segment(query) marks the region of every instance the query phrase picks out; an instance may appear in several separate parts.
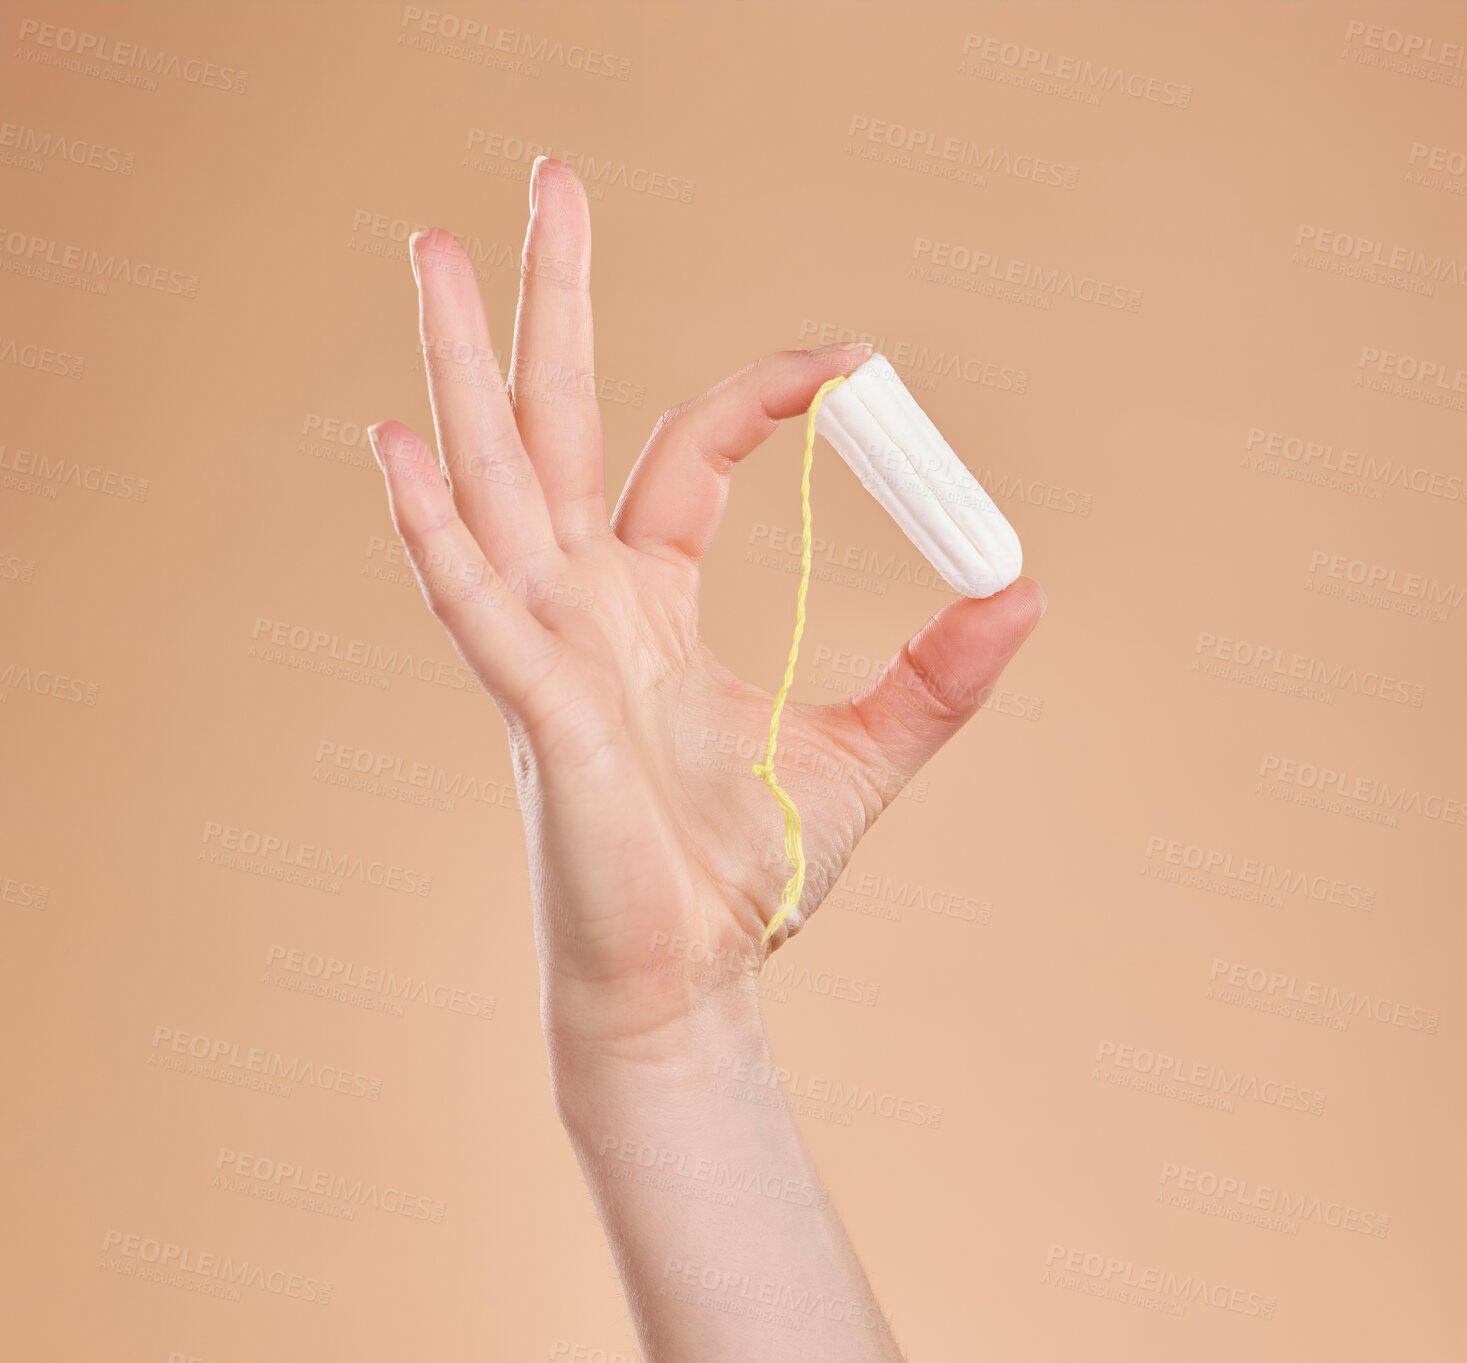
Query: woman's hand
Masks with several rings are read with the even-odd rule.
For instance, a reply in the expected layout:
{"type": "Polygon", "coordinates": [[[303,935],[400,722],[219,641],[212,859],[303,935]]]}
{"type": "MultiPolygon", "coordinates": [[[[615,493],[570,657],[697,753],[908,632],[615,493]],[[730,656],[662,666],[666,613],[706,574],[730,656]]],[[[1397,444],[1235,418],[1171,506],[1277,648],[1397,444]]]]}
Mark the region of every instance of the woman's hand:
{"type": "MultiPolygon", "coordinates": [[[[821,382],[852,371],[871,354],[867,347],[772,353],[660,419],[609,520],[604,495],[602,438],[593,374],[589,215],[583,186],[563,163],[542,159],[535,167],[508,390],[501,380],[471,265],[454,238],[437,230],[415,236],[411,250],[420,293],[420,328],[442,470],[432,450],[403,425],[385,422],[372,430],[394,517],[432,609],[506,717],[528,841],[547,1035],[553,1050],[660,1062],[674,1058],[705,1012],[744,1008],[765,953],[760,940],[788,876],[780,810],[751,766],[767,742],[772,696],[725,669],[698,638],[699,563],[719,522],[732,469],[786,418],[802,416],[821,382]]],[[[880,679],[848,703],[786,706],[775,769],[801,810],[809,869],[801,912],[807,919],[874,821],[929,756],[971,715],[1044,610],[1043,591],[1023,577],[996,597],[950,603],[897,654],[880,679]]],[[[794,579],[788,607],[769,626],[783,640],[793,624],[794,579]]]]}

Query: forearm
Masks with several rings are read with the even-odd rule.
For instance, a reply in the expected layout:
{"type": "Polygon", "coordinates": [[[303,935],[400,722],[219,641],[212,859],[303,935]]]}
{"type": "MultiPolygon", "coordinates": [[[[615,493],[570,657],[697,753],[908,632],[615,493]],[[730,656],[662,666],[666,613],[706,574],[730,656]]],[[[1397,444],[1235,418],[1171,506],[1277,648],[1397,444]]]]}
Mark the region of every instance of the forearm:
{"type": "Polygon", "coordinates": [[[557,1102],[602,1217],[648,1363],[730,1363],[838,1360],[842,1363],[900,1363],[901,1356],[849,1240],[829,1201],[780,1085],[755,999],[748,995],[692,1028],[679,1058],[655,1065],[572,1049],[553,1049],[557,1102]]]}

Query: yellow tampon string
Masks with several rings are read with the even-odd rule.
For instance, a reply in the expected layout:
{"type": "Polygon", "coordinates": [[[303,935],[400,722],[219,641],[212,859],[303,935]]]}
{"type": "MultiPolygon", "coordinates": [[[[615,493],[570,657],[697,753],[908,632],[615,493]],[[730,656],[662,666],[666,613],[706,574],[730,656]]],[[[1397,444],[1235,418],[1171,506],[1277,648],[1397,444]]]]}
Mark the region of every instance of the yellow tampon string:
{"type": "Polygon", "coordinates": [[[766,944],[777,929],[791,914],[801,900],[806,871],[799,811],[793,800],[779,785],[774,772],[774,763],[781,715],[794,678],[798,652],[806,617],[806,603],[811,567],[812,517],[810,505],[810,484],[817,412],[826,394],[845,380],[845,376],[838,376],[823,383],[814,395],[808,410],[801,483],[802,550],[794,632],[782,684],[774,702],[765,762],[753,766],[752,771],[767,784],[784,814],[786,855],[794,870],[783,890],[780,907],[765,929],[761,941],[766,944]]]}

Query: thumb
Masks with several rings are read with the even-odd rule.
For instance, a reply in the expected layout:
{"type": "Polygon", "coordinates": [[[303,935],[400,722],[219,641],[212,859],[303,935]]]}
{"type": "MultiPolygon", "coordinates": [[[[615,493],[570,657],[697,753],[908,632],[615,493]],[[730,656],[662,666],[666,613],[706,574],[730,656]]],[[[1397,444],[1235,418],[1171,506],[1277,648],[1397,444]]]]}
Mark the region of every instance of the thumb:
{"type": "Polygon", "coordinates": [[[881,768],[883,803],[888,802],[984,702],[1003,669],[1043,616],[1047,601],[1041,586],[1022,576],[1004,590],[986,599],[962,599],[943,608],[905,645],[870,686],[848,701],[826,706],[816,712],[827,731],[851,751],[869,751],[874,745],[881,768]]]}

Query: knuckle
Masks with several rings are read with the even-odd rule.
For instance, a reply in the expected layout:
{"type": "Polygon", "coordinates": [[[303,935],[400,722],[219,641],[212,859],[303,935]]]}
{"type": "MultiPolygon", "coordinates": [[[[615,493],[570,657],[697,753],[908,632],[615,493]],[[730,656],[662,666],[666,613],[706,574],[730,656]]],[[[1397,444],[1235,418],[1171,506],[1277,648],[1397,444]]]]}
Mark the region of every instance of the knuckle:
{"type": "Polygon", "coordinates": [[[950,675],[945,675],[913,653],[909,646],[904,646],[900,659],[891,676],[890,702],[895,709],[908,715],[914,712],[932,720],[951,721],[964,717],[970,708],[967,688],[958,685],[950,675]]]}

